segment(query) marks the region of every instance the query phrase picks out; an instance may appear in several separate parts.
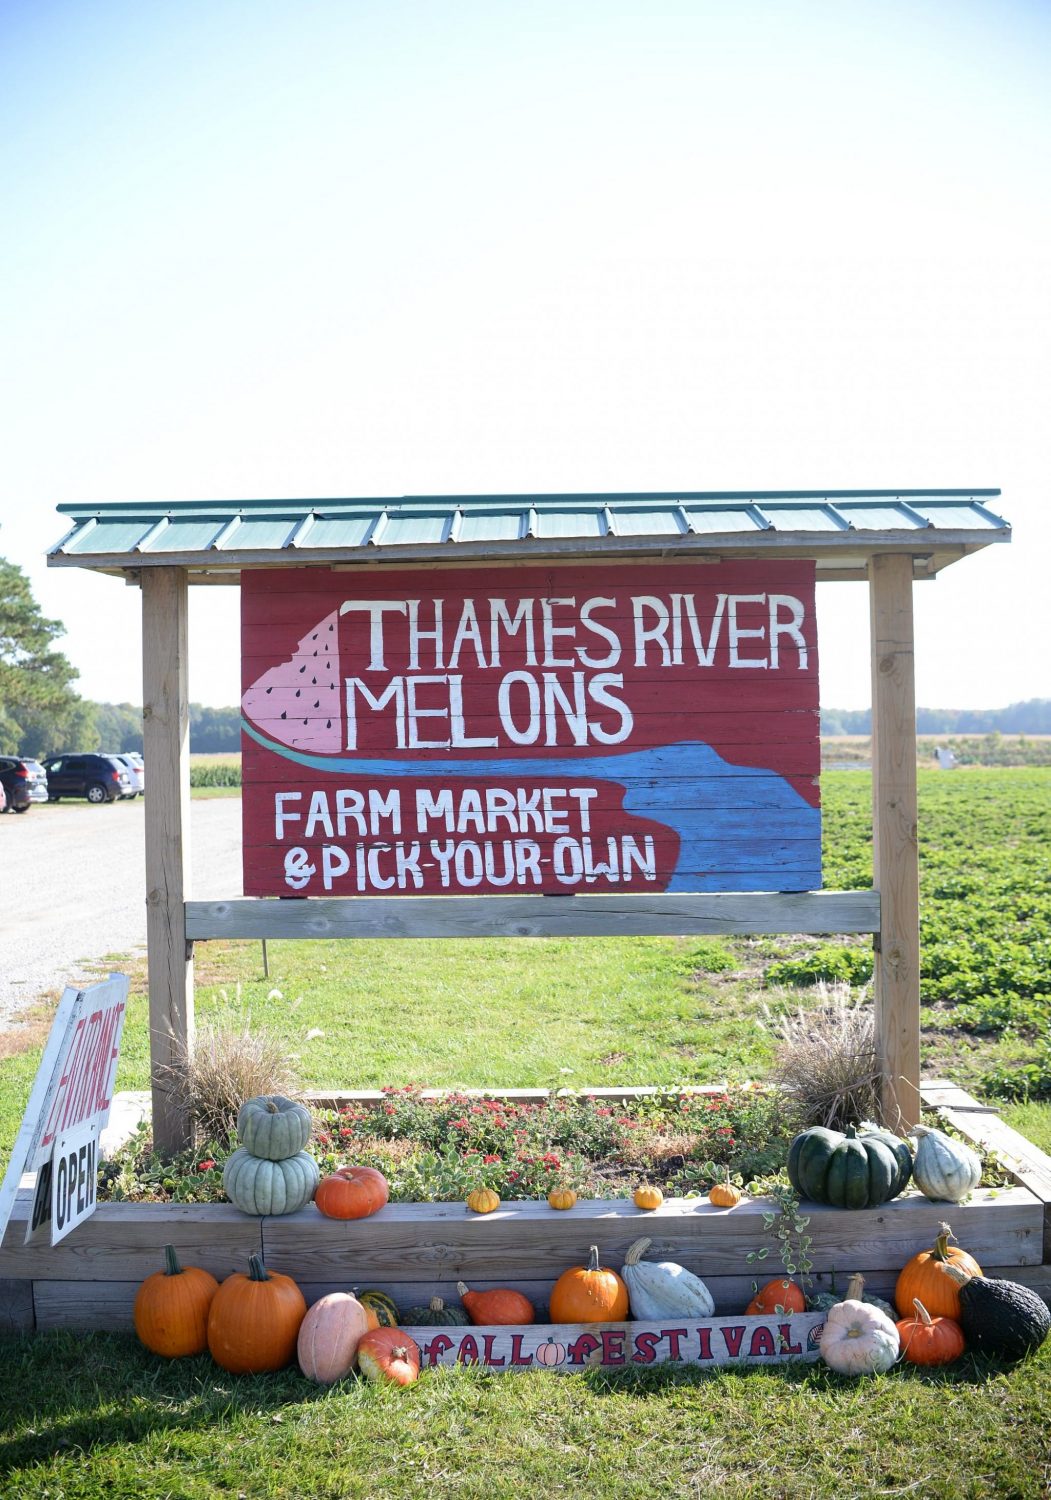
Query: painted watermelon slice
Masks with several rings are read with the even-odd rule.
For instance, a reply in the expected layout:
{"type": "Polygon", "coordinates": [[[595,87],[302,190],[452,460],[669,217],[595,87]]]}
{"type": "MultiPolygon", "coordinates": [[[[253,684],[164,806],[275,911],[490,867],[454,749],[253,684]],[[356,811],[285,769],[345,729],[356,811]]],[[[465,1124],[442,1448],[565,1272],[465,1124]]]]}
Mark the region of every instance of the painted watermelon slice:
{"type": "Polygon", "coordinates": [[[291,658],[269,669],[248,688],[241,699],[244,715],[270,738],[290,747],[321,753],[338,753],[342,747],[341,703],[342,697],[338,642],[338,610],[325,617],[302,638],[291,658]]]}

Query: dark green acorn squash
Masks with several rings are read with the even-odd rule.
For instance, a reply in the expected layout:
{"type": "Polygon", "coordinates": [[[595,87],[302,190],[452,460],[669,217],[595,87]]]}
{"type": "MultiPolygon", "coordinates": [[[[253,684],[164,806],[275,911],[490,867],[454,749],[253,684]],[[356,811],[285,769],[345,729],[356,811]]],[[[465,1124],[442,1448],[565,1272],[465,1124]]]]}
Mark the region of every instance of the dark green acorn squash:
{"type": "Polygon", "coordinates": [[[946,1270],[959,1289],[960,1313],[959,1322],[964,1331],[969,1347],[980,1352],[1009,1360],[1019,1360],[1039,1348],[1051,1330],[1051,1313],[1042,1298],[1028,1287],[1010,1281],[969,1275],[961,1269],[950,1266],[946,1270]]]}
{"type": "Polygon", "coordinates": [[[877,1206],[897,1196],[907,1184],[911,1170],[911,1154],[906,1143],[884,1130],[850,1127],[843,1134],[820,1126],[804,1131],[793,1140],[789,1152],[787,1168],[790,1181],[800,1197],[836,1207],[859,1209],[877,1206]]]}
{"type": "Polygon", "coordinates": [[[412,1307],[404,1313],[402,1320],[403,1326],[469,1326],[471,1321],[465,1310],[459,1305],[447,1306],[441,1298],[436,1296],[431,1298],[429,1305],[412,1307]]]}

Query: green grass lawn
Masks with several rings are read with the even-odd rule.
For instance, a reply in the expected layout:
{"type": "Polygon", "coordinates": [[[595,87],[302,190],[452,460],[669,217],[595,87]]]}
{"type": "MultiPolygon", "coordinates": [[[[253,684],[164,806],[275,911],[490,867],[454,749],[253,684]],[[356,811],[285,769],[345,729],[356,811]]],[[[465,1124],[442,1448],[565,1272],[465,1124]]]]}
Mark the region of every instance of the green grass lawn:
{"type": "MultiPolygon", "coordinates": [[[[411,1392],[380,1391],[355,1381],[323,1393],[296,1376],[230,1378],[204,1359],[166,1365],[117,1335],[52,1336],[0,1342],[0,1496],[311,1497],[588,1495],[604,1496],[1041,1496],[1051,1492],[1051,1345],[1015,1371],[966,1360],[945,1375],[903,1371],[851,1385],[816,1367],[703,1373],[689,1370],[499,1377],[461,1371],[430,1372],[411,1392]]],[[[250,1017],[275,1029],[312,1087],[398,1084],[583,1086],[618,1083],[680,1083],[762,1075],[772,1056],[772,1038],[758,1025],[763,1000],[776,1009],[813,1002],[809,988],[764,986],[770,964],[792,962],[811,972],[864,942],[789,938],[748,941],[611,940],[312,943],[270,943],[267,979],[258,943],[198,945],[198,1019],[250,1017]]],[[[968,1087],[1024,1064],[1039,1079],[1041,1041],[1051,1016],[1046,978],[1051,890],[1048,862],[1051,772],[1024,770],[921,775],[925,942],[924,1042],[927,1070],[951,1073],[968,1087]]],[[[851,886],[868,879],[867,776],[845,771],[825,774],[827,885],[851,886]]],[[[8,1151],[37,1065],[43,1017],[37,1017],[0,1062],[0,1151],[8,1151]]],[[[139,966],[126,1025],[118,1087],[145,1088],[148,1076],[145,984],[139,966]]],[[[1051,1104],[1005,1102],[1005,1117],[1047,1148],[1051,1143],[1051,1104]]]]}
{"type": "Polygon", "coordinates": [[[220,1496],[273,1497],[278,1500],[378,1500],[382,1497],[616,1497],[863,1496],[918,1495],[926,1500],[1047,1495],[1050,1481],[1051,1346],[1013,1372],[966,1360],[950,1374],[901,1371],[852,1383],[815,1366],[699,1373],[690,1369],[503,1376],[467,1371],[432,1371],[408,1392],[371,1387],[354,1379],[324,1392],[296,1375],[230,1378],[204,1358],[164,1364],[118,1335],[52,1335],[6,1344],[0,1367],[0,1410],[9,1414],[0,1438],[0,1493],[23,1500],[138,1496],[158,1500],[208,1500],[220,1496]]]}

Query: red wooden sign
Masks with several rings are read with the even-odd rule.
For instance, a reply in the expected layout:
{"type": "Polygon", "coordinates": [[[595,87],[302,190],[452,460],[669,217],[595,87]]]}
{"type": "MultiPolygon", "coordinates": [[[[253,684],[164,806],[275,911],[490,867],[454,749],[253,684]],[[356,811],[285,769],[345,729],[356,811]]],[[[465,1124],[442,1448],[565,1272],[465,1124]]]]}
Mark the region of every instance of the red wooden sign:
{"type": "Polygon", "coordinates": [[[247,895],[475,894],[604,891],[802,890],[820,886],[818,689],[813,563],[795,561],[551,566],[425,570],[285,570],[242,574],[244,890],[247,895]]]}

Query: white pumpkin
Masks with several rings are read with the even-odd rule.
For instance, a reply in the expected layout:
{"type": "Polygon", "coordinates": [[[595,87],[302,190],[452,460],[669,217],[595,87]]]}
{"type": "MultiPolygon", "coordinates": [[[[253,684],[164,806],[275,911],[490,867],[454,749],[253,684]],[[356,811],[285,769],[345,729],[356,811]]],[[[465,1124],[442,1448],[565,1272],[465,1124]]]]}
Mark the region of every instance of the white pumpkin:
{"type": "Polygon", "coordinates": [[[931,1127],[916,1125],[911,1132],[918,1140],[914,1159],[913,1178],[923,1194],[933,1201],[962,1202],[980,1182],[982,1173],[982,1161],[968,1146],[931,1127]]]}
{"type": "Polygon", "coordinates": [[[649,1238],[642,1238],[632,1243],[627,1252],[621,1274],[628,1289],[632,1314],[635,1319],[642,1321],[658,1321],[669,1319],[709,1318],[714,1314],[714,1300],[703,1281],[678,1263],[642,1261],[641,1257],[652,1242],[649,1238]]]}
{"type": "Polygon", "coordinates": [[[838,1373],[854,1376],[873,1373],[881,1373],[891,1368],[899,1356],[900,1340],[896,1324],[885,1314],[870,1304],[848,1298],[829,1309],[820,1337],[820,1353],[826,1364],[838,1373]]]}

